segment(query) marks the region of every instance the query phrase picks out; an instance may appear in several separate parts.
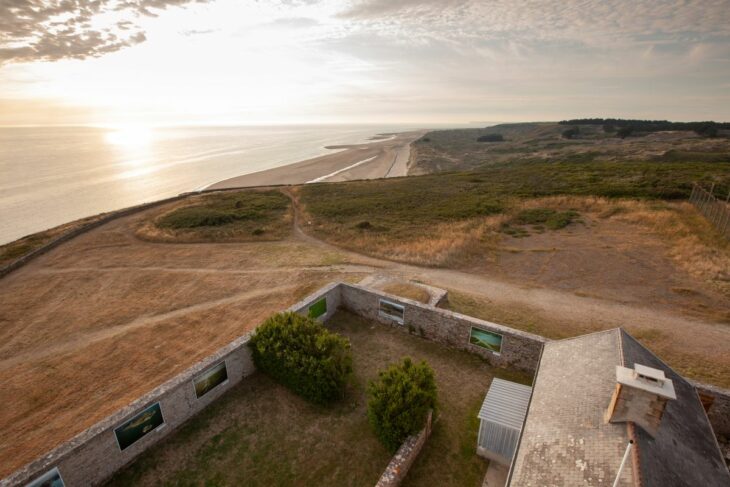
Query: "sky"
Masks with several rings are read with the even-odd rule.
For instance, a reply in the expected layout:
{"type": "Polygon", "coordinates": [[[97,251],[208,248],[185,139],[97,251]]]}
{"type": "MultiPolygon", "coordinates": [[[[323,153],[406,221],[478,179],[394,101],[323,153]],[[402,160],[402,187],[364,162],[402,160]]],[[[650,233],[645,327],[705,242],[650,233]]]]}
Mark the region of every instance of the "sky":
{"type": "Polygon", "coordinates": [[[579,117],[608,117],[730,121],[730,0],[639,1],[635,0],[423,0],[197,0],[0,0],[0,125],[134,125],[147,124],[452,123],[557,120],[579,117]]]}

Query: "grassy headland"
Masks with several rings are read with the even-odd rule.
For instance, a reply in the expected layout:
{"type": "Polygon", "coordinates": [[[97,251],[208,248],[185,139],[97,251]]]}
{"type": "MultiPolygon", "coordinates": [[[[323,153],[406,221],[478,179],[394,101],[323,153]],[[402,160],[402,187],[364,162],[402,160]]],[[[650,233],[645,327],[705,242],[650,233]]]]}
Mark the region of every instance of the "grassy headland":
{"type": "Polygon", "coordinates": [[[151,240],[172,242],[179,241],[189,242],[202,241],[216,242],[235,241],[278,240],[288,235],[290,228],[290,200],[280,192],[275,190],[260,191],[249,190],[244,191],[215,193],[191,197],[142,226],[136,234],[140,237],[151,240]]]}
{"type": "Polygon", "coordinates": [[[638,129],[627,136],[620,136],[617,130],[594,124],[569,124],[551,123],[531,123],[505,124],[487,128],[432,131],[413,144],[414,161],[410,174],[422,174],[446,171],[476,169],[487,165],[511,162],[573,162],[577,163],[600,162],[730,162],[730,140],[726,137],[704,137],[691,130],[649,132],[638,129]],[[495,135],[502,136],[502,141],[488,141],[495,135]]]}
{"type": "Polygon", "coordinates": [[[308,185],[301,188],[301,198],[315,234],[338,245],[372,255],[424,265],[465,268],[493,253],[504,235],[525,236],[533,232],[556,231],[570,225],[580,224],[584,212],[602,219],[612,219],[641,225],[659,233],[675,244],[674,255],[678,261],[711,279],[730,268],[730,246],[686,204],[677,201],[688,197],[693,181],[714,181],[719,188],[730,188],[730,162],[693,162],[643,161],[639,162],[581,161],[518,161],[485,165],[475,170],[384,180],[308,185]]]}

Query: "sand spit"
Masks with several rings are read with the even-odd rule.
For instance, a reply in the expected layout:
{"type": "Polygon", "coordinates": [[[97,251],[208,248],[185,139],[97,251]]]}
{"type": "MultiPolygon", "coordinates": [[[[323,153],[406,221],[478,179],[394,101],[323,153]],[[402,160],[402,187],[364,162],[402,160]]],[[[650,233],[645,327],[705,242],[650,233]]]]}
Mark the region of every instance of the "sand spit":
{"type": "Polygon", "coordinates": [[[340,152],[318,157],[293,164],[228,179],[211,185],[206,189],[222,189],[226,188],[280,184],[301,184],[309,182],[327,182],[402,176],[407,175],[407,168],[410,155],[410,144],[425,134],[425,130],[392,134],[388,134],[388,138],[379,139],[363,144],[327,147],[340,152]]]}

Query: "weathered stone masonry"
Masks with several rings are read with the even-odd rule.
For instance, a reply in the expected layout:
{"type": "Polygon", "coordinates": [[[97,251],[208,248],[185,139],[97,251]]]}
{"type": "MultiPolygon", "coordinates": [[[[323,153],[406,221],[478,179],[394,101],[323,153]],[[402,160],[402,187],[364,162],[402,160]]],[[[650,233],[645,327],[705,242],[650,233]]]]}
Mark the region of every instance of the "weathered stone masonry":
{"type": "Polygon", "coordinates": [[[534,372],[537,367],[542,346],[548,340],[542,337],[494,323],[478,319],[450,311],[422,304],[418,302],[351,284],[341,284],[341,294],[342,306],[356,314],[381,323],[401,328],[407,332],[411,331],[425,338],[448,346],[462,349],[480,355],[495,366],[512,367],[529,372],[534,372]],[[470,331],[472,327],[483,329],[503,336],[501,353],[497,354],[478,346],[469,343],[470,331]],[[379,302],[381,297],[404,306],[404,324],[401,325],[378,314],[379,302]]]}

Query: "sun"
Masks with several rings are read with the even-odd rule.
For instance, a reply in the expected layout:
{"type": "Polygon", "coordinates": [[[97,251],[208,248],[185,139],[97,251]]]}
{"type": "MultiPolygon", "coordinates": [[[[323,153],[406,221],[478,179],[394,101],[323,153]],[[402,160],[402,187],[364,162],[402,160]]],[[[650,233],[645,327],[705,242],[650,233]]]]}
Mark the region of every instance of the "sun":
{"type": "Polygon", "coordinates": [[[147,127],[133,126],[114,128],[112,129],[105,134],[105,138],[106,142],[112,145],[125,147],[129,148],[142,147],[149,145],[153,138],[153,133],[151,129],[147,127]]]}

